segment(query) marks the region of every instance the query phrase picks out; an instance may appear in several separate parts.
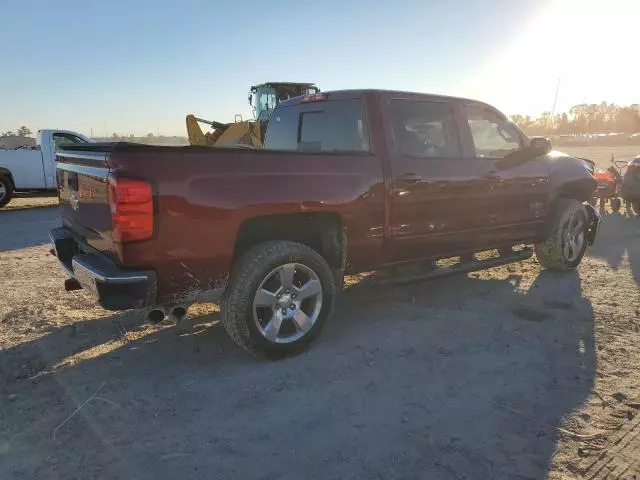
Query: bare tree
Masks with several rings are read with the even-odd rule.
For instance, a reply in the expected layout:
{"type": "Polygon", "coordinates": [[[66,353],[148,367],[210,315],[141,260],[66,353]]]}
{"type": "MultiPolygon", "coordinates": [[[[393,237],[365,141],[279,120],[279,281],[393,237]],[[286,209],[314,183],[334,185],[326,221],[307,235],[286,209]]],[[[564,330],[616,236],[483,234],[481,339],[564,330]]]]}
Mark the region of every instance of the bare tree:
{"type": "Polygon", "coordinates": [[[25,126],[21,126],[18,130],[17,132],[18,136],[25,137],[27,137],[31,135],[32,133],[32,131],[28,128],[25,126]]]}

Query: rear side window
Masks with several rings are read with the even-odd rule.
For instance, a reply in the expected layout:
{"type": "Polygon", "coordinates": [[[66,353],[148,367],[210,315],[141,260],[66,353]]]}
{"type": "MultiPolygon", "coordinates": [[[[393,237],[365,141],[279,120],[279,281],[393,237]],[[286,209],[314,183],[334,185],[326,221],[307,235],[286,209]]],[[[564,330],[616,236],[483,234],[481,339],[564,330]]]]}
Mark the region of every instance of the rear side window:
{"type": "Polygon", "coordinates": [[[403,155],[424,158],[458,158],[462,157],[452,108],[450,104],[439,102],[398,99],[391,101],[390,106],[393,131],[394,143],[398,152],[403,155]]]}
{"type": "Polygon", "coordinates": [[[361,99],[351,99],[294,105],[276,109],[269,122],[265,140],[265,148],[269,149],[308,152],[342,153],[357,152],[366,152],[370,150],[368,133],[365,122],[363,105],[361,99]]]}

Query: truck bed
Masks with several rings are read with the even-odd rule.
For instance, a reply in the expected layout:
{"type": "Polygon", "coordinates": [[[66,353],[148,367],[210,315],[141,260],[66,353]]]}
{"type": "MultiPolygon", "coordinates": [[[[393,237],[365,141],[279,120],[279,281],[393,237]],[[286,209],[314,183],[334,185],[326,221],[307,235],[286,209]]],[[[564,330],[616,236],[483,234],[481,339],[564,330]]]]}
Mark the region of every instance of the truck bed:
{"type": "Polygon", "coordinates": [[[384,183],[380,162],[369,154],[334,155],[235,148],[215,148],[195,146],[159,146],[115,142],[66,147],[59,153],[58,166],[63,225],[73,232],[79,241],[116,262],[121,268],[146,269],[152,266],[163,279],[158,291],[159,299],[176,298],[190,292],[204,292],[223,287],[228,277],[238,236],[245,221],[264,215],[340,213],[351,223],[355,239],[353,261],[363,261],[381,246],[384,215],[384,183]],[[109,179],[144,179],[153,189],[154,227],[153,236],[141,241],[121,242],[114,239],[109,198],[109,179]],[[370,231],[371,222],[378,224],[378,228],[370,231]]]}

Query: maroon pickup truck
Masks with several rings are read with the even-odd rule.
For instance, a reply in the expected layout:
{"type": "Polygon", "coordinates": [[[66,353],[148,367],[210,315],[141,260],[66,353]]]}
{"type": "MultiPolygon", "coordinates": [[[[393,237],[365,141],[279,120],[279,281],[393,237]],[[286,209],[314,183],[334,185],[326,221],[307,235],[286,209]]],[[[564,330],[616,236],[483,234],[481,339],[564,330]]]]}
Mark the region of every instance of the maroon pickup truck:
{"type": "Polygon", "coordinates": [[[52,231],[53,251],[72,277],[64,284],[67,290],[86,288],[105,309],[145,308],[151,321],[180,320],[191,303],[206,299],[220,301],[224,327],[239,345],[254,353],[276,357],[298,352],[317,336],[330,315],[345,273],[368,271],[410,263],[420,268],[420,279],[480,269],[530,257],[534,250],[542,267],[562,271],[576,268],[596,234],[599,217],[587,202],[597,185],[583,160],[553,153],[547,139],[530,139],[494,107],[464,99],[393,91],[357,90],[330,92],[287,100],[277,106],[267,127],[265,149],[149,146],[121,143],[69,146],[59,153],[57,169],[63,226],[52,231]],[[461,257],[455,265],[439,269],[435,259],[461,257]],[[479,261],[476,251],[495,250],[497,254],[479,261]]]}

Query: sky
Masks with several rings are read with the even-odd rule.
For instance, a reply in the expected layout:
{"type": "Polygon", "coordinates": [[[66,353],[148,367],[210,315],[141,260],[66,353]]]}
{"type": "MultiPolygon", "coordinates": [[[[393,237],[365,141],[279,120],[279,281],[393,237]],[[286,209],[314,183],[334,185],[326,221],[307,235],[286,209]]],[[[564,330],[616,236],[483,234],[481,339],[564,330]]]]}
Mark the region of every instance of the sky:
{"type": "Polygon", "coordinates": [[[324,91],[347,88],[383,88],[470,97],[490,103],[506,113],[535,115],[552,109],[557,89],[556,113],[567,110],[576,103],[606,101],[624,105],[640,102],[640,59],[638,55],[640,0],[372,0],[274,1],[158,0],[120,0],[100,1],[74,0],[0,0],[0,133],[26,124],[32,131],[43,128],[63,128],[97,136],[117,134],[185,135],[184,116],[189,113],[216,121],[232,121],[235,113],[251,116],[247,98],[250,85],[270,81],[314,82],[324,91]]]}

